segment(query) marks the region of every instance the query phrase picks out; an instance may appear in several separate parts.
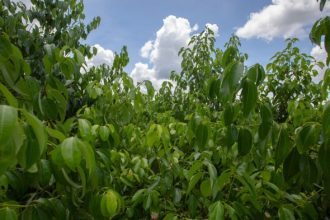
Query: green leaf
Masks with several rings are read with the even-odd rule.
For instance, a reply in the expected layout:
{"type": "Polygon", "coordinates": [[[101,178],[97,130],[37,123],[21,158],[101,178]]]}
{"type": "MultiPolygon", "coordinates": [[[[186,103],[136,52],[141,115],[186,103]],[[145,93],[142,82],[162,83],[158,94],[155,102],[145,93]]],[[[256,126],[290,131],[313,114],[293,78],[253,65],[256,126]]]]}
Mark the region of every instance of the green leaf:
{"type": "Polygon", "coordinates": [[[239,131],[238,138],[238,151],[241,156],[244,156],[249,153],[252,147],[253,141],[252,135],[250,130],[245,128],[241,128],[239,131]]]}
{"type": "Polygon", "coordinates": [[[196,130],[196,142],[199,147],[202,148],[206,146],[208,139],[208,127],[205,125],[201,123],[202,124],[199,124],[196,130]]]}
{"type": "Polygon", "coordinates": [[[262,104],[260,108],[260,114],[262,121],[259,127],[258,132],[260,140],[265,140],[268,135],[270,134],[272,127],[273,121],[273,117],[271,109],[269,105],[267,104],[262,104]]]}
{"type": "Polygon", "coordinates": [[[275,168],[277,169],[284,161],[291,149],[291,147],[289,141],[289,135],[287,131],[287,129],[282,126],[280,132],[276,147],[275,152],[275,168]]]}
{"type": "Polygon", "coordinates": [[[153,124],[152,124],[149,129],[146,135],[146,141],[147,145],[149,148],[154,146],[154,145],[160,141],[161,135],[159,125],[153,124]]]}
{"type": "Polygon", "coordinates": [[[0,178],[0,196],[4,196],[6,193],[8,189],[8,179],[6,175],[1,175],[0,178]]]}
{"type": "Polygon", "coordinates": [[[131,200],[132,201],[134,205],[136,205],[142,202],[142,201],[144,197],[144,195],[146,191],[146,189],[141,189],[137,191],[133,196],[131,200]]]}
{"type": "Polygon", "coordinates": [[[330,155],[330,143],[328,142],[322,144],[319,150],[318,156],[318,160],[322,170],[325,176],[329,181],[330,179],[330,168],[329,170],[330,164],[330,159],[329,161],[330,155]]]}
{"type": "Polygon", "coordinates": [[[0,148],[5,147],[3,146],[7,143],[11,136],[15,131],[14,132],[16,121],[17,123],[17,110],[14,108],[10,106],[4,105],[0,105],[0,148]]]}
{"type": "Polygon", "coordinates": [[[88,142],[84,142],[80,140],[79,141],[79,147],[82,154],[85,160],[86,164],[86,168],[88,169],[90,177],[91,176],[96,172],[96,164],[94,151],[92,147],[88,142]]]}
{"type": "Polygon", "coordinates": [[[65,163],[71,170],[75,170],[76,167],[80,165],[81,157],[80,142],[79,144],[80,140],[76,137],[71,137],[66,139],[61,143],[60,148],[61,146],[61,154],[63,158],[65,163]]]}
{"type": "Polygon", "coordinates": [[[200,185],[200,190],[203,197],[209,197],[212,193],[211,185],[211,181],[208,179],[206,180],[204,180],[200,185]]]}
{"type": "Polygon", "coordinates": [[[225,108],[223,115],[224,117],[224,123],[227,127],[228,126],[233,122],[234,116],[234,109],[232,105],[230,104],[228,104],[225,108]]]}
{"type": "Polygon", "coordinates": [[[89,121],[85,119],[78,119],[78,124],[79,132],[81,137],[86,140],[90,140],[92,136],[91,131],[91,125],[89,121]]]}
{"type": "Polygon", "coordinates": [[[13,48],[12,50],[12,45],[7,34],[3,33],[1,33],[0,38],[0,55],[4,57],[9,57],[12,52],[13,48]]]}
{"type": "Polygon", "coordinates": [[[265,72],[263,66],[259,64],[256,64],[249,68],[249,70],[247,72],[246,77],[257,85],[260,85],[263,81],[265,77],[265,72]]]}
{"type": "Polygon", "coordinates": [[[24,142],[24,144],[21,148],[17,156],[18,156],[19,164],[24,168],[28,170],[30,168],[37,162],[39,161],[41,153],[40,154],[40,149],[38,146],[38,142],[31,127],[32,126],[25,126],[25,132],[26,138],[24,142]]]}
{"type": "Polygon", "coordinates": [[[305,155],[301,157],[300,160],[299,166],[301,175],[301,182],[303,186],[307,189],[311,189],[313,188],[313,184],[317,182],[318,172],[317,166],[316,165],[312,159],[308,156],[305,156],[305,155]]]}
{"type": "Polygon", "coordinates": [[[166,216],[162,219],[165,220],[178,220],[178,216],[176,214],[172,213],[170,213],[166,214],[166,216]]]}
{"type": "Polygon", "coordinates": [[[119,207],[117,195],[113,190],[107,190],[103,196],[102,195],[101,204],[101,212],[103,216],[108,217],[112,216],[116,214],[119,207]]]}
{"type": "Polygon", "coordinates": [[[147,92],[149,97],[153,97],[155,93],[155,89],[153,88],[152,84],[149,80],[145,80],[144,83],[147,89],[147,92]]]}
{"type": "Polygon", "coordinates": [[[215,167],[210,161],[207,160],[203,162],[206,164],[206,165],[208,169],[208,172],[210,176],[211,181],[212,180],[216,179],[217,175],[217,169],[215,167]]]}
{"type": "Polygon", "coordinates": [[[52,64],[51,60],[49,59],[48,55],[45,55],[43,58],[43,60],[44,68],[47,74],[51,74],[52,64]]]}
{"type": "Polygon", "coordinates": [[[18,103],[17,100],[5,86],[1,83],[0,84],[0,90],[4,96],[7,100],[8,104],[16,108],[18,107],[18,103]]]}
{"type": "Polygon", "coordinates": [[[14,209],[7,207],[2,207],[0,210],[0,219],[3,220],[17,220],[18,218],[17,214],[14,209]]]}
{"type": "Polygon", "coordinates": [[[148,210],[151,206],[152,202],[152,197],[150,192],[148,195],[147,193],[147,196],[143,202],[143,206],[144,210],[148,210]]]}
{"type": "Polygon", "coordinates": [[[243,83],[243,87],[241,95],[242,95],[243,108],[243,112],[244,116],[248,116],[254,109],[257,102],[257,88],[255,84],[250,80],[249,79],[245,79],[243,83]]]}
{"type": "MultiPolygon", "coordinates": [[[[47,95],[49,99],[46,100],[52,101],[56,105],[56,109],[59,114],[61,121],[64,121],[67,109],[67,100],[62,93],[62,91],[55,89],[49,86],[47,86],[46,91],[47,91],[47,95]]],[[[47,111],[51,110],[48,107],[47,111]]]]}
{"type": "Polygon", "coordinates": [[[296,175],[299,171],[299,169],[300,155],[296,148],[293,148],[290,153],[286,158],[283,165],[283,172],[285,180],[288,181],[296,175]]]}
{"type": "Polygon", "coordinates": [[[243,74],[244,67],[242,63],[238,62],[234,62],[230,64],[226,67],[226,68],[223,75],[224,75],[220,86],[220,96],[223,100],[223,102],[225,102],[231,100],[233,94],[237,89],[238,84],[240,79],[243,74]]]}
{"type": "Polygon", "coordinates": [[[110,131],[108,127],[106,126],[100,126],[99,130],[99,134],[102,141],[107,141],[109,137],[110,133],[110,131]]]}
{"type": "Polygon", "coordinates": [[[278,216],[280,220],[295,220],[295,218],[292,210],[289,209],[282,206],[282,207],[279,208],[278,212],[278,216]]]}
{"type": "Polygon", "coordinates": [[[227,66],[232,62],[233,62],[233,59],[234,61],[237,54],[237,49],[233,47],[228,47],[224,52],[222,58],[222,66],[226,67],[227,66]]]}
{"type": "Polygon", "coordinates": [[[74,58],[77,63],[79,66],[85,62],[85,58],[81,52],[77,49],[73,49],[74,54],[74,58]]]}
{"type": "Polygon", "coordinates": [[[73,74],[74,74],[74,64],[71,58],[67,58],[63,59],[60,63],[60,68],[63,74],[65,75],[66,79],[71,79],[73,74]]]}
{"type": "Polygon", "coordinates": [[[327,140],[325,141],[330,141],[330,102],[328,102],[325,106],[323,113],[322,123],[322,127],[325,139],[327,140]]]}
{"type": "Polygon", "coordinates": [[[320,134],[320,130],[318,125],[314,123],[307,123],[309,124],[305,124],[302,128],[301,127],[297,135],[297,139],[296,140],[298,152],[301,154],[303,154],[307,151],[314,145],[318,142],[320,134]]]}
{"type": "Polygon", "coordinates": [[[230,170],[226,170],[222,172],[220,176],[216,179],[213,189],[213,199],[219,191],[223,191],[222,190],[225,186],[230,180],[231,174],[230,170]]]}
{"type": "Polygon", "coordinates": [[[24,109],[21,110],[25,117],[29,125],[31,126],[36,137],[37,138],[40,151],[40,155],[43,153],[46,148],[47,140],[47,134],[44,127],[42,123],[37,117],[32,114],[28,112],[24,109]]]}
{"type": "Polygon", "coordinates": [[[217,78],[213,77],[207,82],[207,88],[208,96],[212,99],[214,99],[216,96],[219,90],[220,82],[217,78]]]}
{"type": "Polygon", "coordinates": [[[201,178],[203,174],[204,173],[199,172],[198,173],[192,176],[189,181],[188,188],[186,194],[188,194],[192,191],[191,190],[195,188],[195,186],[197,183],[201,178]]]}
{"type": "Polygon", "coordinates": [[[227,147],[232,147],[233,144],[237,141],[238,135],[238,131],[236,126],[232,125],[231,125],[227,128],[226,141],[227,147]]]}
{"type": "Polygon", "coordinates": [[[49,135],[50,136],[57,139],[61,142],[66,138],[64,134],[58,130],[53,129],[48,127],[46,127],[46,130],[49,135]]]}
{"type": "Polygon", "coordinates": [[[208,218],[210,220],[224,220],[225,218],[224,206],[223,205],[220,201],[218,201],[214,203],[209,207],[209,211],[208,218]]]}

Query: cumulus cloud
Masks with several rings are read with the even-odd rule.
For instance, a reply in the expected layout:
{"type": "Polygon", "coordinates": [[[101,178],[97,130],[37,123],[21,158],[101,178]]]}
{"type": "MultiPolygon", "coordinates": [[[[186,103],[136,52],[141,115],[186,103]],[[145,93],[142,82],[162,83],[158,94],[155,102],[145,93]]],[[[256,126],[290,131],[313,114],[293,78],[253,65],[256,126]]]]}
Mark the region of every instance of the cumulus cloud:
{"type": "Polygon", "coordinates": [[[114,58],[114,54],[111,50],[103,48],[103,47],[98,44],[97,44],[92,47],[95,47],[97,50],[97,54],[90,59],[88,59],[86,60],[87,68],[91,68],[93,66],[101,66],[99,65],[105,64],[111,66],[113,62],[114,58]]]}
{"type": "Polygon", "coordinates": [[[153,43],[152,41],[147,41],[143,47],[142,47],[140,51],[140,55],[144,58],[148,58],[150,55],[150,54],[153,49],[154,48],[153,43]]]}
{"type": "Polygon", "coordinates": [[[168,78],[170,73],[172,70],[179,71],[180,67],[181,60],[178,56],[178,52],[181,47],[186,46],[190,39],[191,34],[193,31],[193,27],[191,27],[189,22],[187,19],[178,17],[178,18],[172,15],[170,15],[163,20],[163,26],[157,31],[155,40],[152,44],[152,49],[148,57],[153,65],[157,78],[164,79],[168,78]]]}
{"type": "MultiPolygon", "coordinates": [[[[243,27],[238,28],[236,32],[237,36],[244,38],[253,38],[253,37],[266,39],[267,40],[271,40],[277,37],[283,38],[294,37],[303,37],[307,36],[308,32],[308,27],[313,23],[322,15],[319,9],[319,3],[314,0],[272,0],[272,4],[265,7],[259,12],[251,13],[249,19],[243,27]]],[[[330,6],[328,3],[324,9],[324,13],[330,12],[330,6]]]]}
{"type": "Polygon", "coordinates": [[[218,34],[219,31],[219,28],[217,24],[213,24],[207,23],[208,24],[204,25],[213,31],[215,36],[219,36],[219,32],[218,34]]]}
{"type": "Polygon", "coordinates": [[[149,68],[148,64],[144,64],[144,63],[139,62],[137,63],[136,63],[134,68],[132,72],[131,71],[131,76],[134,80],[136,82],[141,82],[147,80],[151,81],[153,85],[156,89],[159,89],[164,81],[167,81],[164,79],[157,79],[156,77],[155,70],[150,68],[149,68]]]}
{"type": "MultiPolygon", "coordinates": [[[[135,82],[146,80],[150,80],[156,88],[159,88],[162,83],[169,78],[171,71],[180,71],[181,65],[181,59],[178,55],[179,50],[183,47],[187,46],[192,35],[198,28],[197,24],[191,26],[189,21],[187,19],[170,15],[164,19],[162,27],[156,32],[156,39],[146,42],[140,51],[140,55],[144,58],[148,59],[149,63],[150,64],[136,63],[131,75],[135,82]]],[[[219,29],[217,25],[213,24],[207,24],[209,28],[213,30],[217,35],[219,29]]]]}
{"type": "MultiPolygon", "coordinates": [[[[321,47],[317,45],[314,47],[312,49],[310,53],[317,61],[321,61],[325,63],[326,63],[327,54],[324,47],[324,42],[322,42],[321,45],[321,47]]],[[[315,67],[315,68],[319,73],[319,75],[313,78],[315,79],[312,79],[316,82],[318,82],[323,79],[325,68],[326,70],[326,67],[322,69],[319,67],[315,67]]]]}

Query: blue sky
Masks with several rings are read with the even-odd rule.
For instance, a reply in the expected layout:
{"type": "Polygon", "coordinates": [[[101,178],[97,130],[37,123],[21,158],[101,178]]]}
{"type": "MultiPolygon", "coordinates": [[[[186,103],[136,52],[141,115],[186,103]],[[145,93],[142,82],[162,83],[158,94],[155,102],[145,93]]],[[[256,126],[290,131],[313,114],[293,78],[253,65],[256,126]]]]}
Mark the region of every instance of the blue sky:
{"type": "MultiPolygon", "coordinates": [[[[178,70],[178,66],[173,65],[165,68],[167,58],[174,55],[174,51],[167,51],[166,47],[177,49],[180,45],[169,38],[168,43],[165,36],[173,36],[183,43],[187,36],[200,32],[207,23],[218,25],[217,47],[222,47],[232,33],[238,34],[241,39],[242,51],[249,54],[248,66],[257,62],[266,64],[275,52],[285,47],[285,37],[299,37],[300,41],[298,45],[303,52],[310,53],[314,47],[308,39],[308,34],[312,23],[323,14],[329,14],[329,7],[325,9],[323,13],[319,12],[316,1],[310,0],[211,0],[141,0],[137,1],[131,0],[84,0],[87,21],[96,16],[101,16],[101,25],[87,38],[87,43],[91,45],[98,44],[98,48],[102,52],[95,63],[102,63],[102,56],[110,55],[107,60],[111,62],[111,52],[119,52],[122,46],[127,45],[130,57],[130,63],[126,70],[140,80],[147,79],[156,80],[160,78],[166,78],[166,74],[158,72],[172,67],[178,70]],[[147,55],[141,57],[141,48],[149,41],[153,49],[148,49],[147,55]],[[187,30],[185,37],[181,37],[181,30],[187,30]],[[195,23],[199,27],[196,32],[195,23]],[[175,25],[176,29],[172,29],[171,25],[175,25]],[[147,75],[152,74],[153,79],[147,75]]],[[[178,63],[177,58],[170,58],[169,62],[178,63]]],[[[322,57],[321,51],[317,51],[318,55],[322,57]]]]}

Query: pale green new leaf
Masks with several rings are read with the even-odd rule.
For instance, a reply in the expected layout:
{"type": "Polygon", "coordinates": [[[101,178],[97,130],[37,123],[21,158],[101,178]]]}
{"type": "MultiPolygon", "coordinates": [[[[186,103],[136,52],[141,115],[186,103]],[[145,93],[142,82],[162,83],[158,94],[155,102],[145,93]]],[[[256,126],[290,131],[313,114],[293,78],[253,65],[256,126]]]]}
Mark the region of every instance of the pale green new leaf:
{"type": "Polygon", "coordinates": [[[61,143],[60,148],[61,146],[61,154],[63,158],[65,163],[71,170],[75,170],[76,167],[80,165],[81,157],[81,153],[80,141],[77,137],[71,137],[66,139],[61,143]]]}

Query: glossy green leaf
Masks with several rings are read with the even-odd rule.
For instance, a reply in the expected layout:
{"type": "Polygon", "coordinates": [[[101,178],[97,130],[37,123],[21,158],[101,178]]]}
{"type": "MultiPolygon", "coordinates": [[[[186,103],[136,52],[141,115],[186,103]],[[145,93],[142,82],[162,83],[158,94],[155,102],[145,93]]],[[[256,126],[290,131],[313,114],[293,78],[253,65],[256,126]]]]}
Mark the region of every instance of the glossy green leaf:
{"type": "Polygon", "coordinates": [[[16,122],[17,120],[17,110],[14,108],[10,106],[4,105],[0,105],[0,144],[1,148],[6,146],[4,145],[7,143],[14,131],[16,122]]]}
{"type": "Polygon", "coordinates": [[[285,180],[287,181],[294,177],[299,171],[299,169],[300,155],[296,148],[293,148],[289,154],[286,158],[283,165],[283,172],[285,180]]]}
{"type": "Polygon", "coordinates": [[[40,120],[37,117],[23,109],[24,110],[21,110],[30,126],[31,126],[38,142],[38,145],[40,149],[40,154],[41,154],[45,151],[47,142],[47,134],[45,130],[44,126],[40,120]]]}
{"type": "Polygon", "coordinates": [[[233,61],[237,54],[237,49],[233,47],[228,47],[224,52],[222,58],[222,64],[225,68],[227,66],[233,61]]]}
{"type": "Polygon", "coordinates": [[[329,142],[327,143],[323,143],[320,148],[319,151],[318,156],[318,160],[322,170],[326,177],[326,178],[330,180],[330,168],[329,170],[330,164],[330,159],[329,161],[330,153],[330,146],[329,142]]]}
{"type": "Polygon", "coordinates": [[[66,138],[64,134],[58,130],[47,127],[46,126],[46,130],[49,135],[50,136],[57,139],[61,142],[66,138]]]}
{"type": "Polygon", "coordinates": [[[80,146],[80,140],[76,137],[69,137],[71,138],[66,138],[61,144],[60,146],[61,150],[61,154],[63,158],[65,163],[70,169],[75,170],[76,167],[80,165],[81,157],[81,150],[79,144],[80,146]]]}
{"type": "Polygon", "coordinates": [[[256,105],[257,101],[257,88],[254,82],[248,79],[245,79],[243,83],[243,87],[241,95],[242,95],[243,109],[243,114],[246,116],[248,116],[254,109],[256,105]]]}
{"type": "Polygon", "coordinates": [[[202,148],[206,146],[208,139],[208,133],[209,135],[208,127],[205,125],[201,123],[202,124],[199,124],[196,130],[196,142],[199,147],[202,148]]]}
{"type": "Polygon", "coordinates": [[[249,153],[252,147],[253,142],[253,138],[250,130],[245,128],[241,128],[239,131],[238,136],[238,151],[241,156],[244,156],[249,153]]]}
{"type": "Polygon", "coordinates": [[[161,130],[159,125],[153,124],[152,124],[149,129],[146,135],[146,142],[148,147],[152,147],[153,146],[160,141],[161,135],[161,130]]]}
{"type": "Polygon", "coordinates": [[[225,213],[223,204],[219,201],[218,201],[214,203],[209,207],[208,219],[211,220],[224,220],[225,218],[225,213]]]}
{"type": "Polygon", "coordinates": [[[265,71],[262,65],[258,64],[256,64],[254,65],[248,69],[246,76],[246,77],[257,85],[260,85],[263,81],[265,77],[265,71]]]}
{"type": "Polygon", "coordinates": [[[244,67],[242,63],[238,62],[233,62],[227,66],[224,72],[224,74],[220,87],[220,96],[223,100],[224,102],[229,100],[233,97],[231,97],[236,90],[239,82],[243,74],[244,67]]]}
{"type": "Polygon", "coordinates": [[[322,127],[325,138],[328,142],[328,139],[330,142],[330,102],[328,102],[325,106],[324,108],[322,120],[322,127]]]}
{"type": "Polygon", "coordinates": [[[259,137],[261,140],[265,140],[266,137],[270,134],[272,127],[273,121],[273,117],[271,109],[269,105],[267,104],[263,104],[265,105],[261,105],[260,110],[260,114],[262,121],[259,127],[258,131],[259,137]]]}
{"type": "Polygon", "coordinates": [[[289,140],[289,135],[287,129],[286,129],[283,127],[281,127],[279,136],[275,150],[275,165],[276,169],[282,164],[287,156],[291,149],[290,143],[289,140]]]}
{"type": "Polygon", "coordinates": [[[305,187],[311,189],[313,188],[313,184],[317,182],[318,174],[318,169],[314,161],[308,156],[303,156],[300,158],[299,169],[300,167],[301,179],[301,184],[305,187]]]}
{"type": "Polygon", "coordinates": [[[110,131],[108,127],[106,126],[100,126],[99,130],[99,134],[102,141],[107,141],[109,137],[110,133],[110,131]]]}
{"type": "Polygon", "coordinates": [[[155,92],[155,91],[154,87],[153,87],[151,82],[148,80],[144,81],[144,82],[147,89],[147,92],[149,97],[153,97],[155,92]]]}
{"type": "Polygon", "coordinates": [[[16,108],[18,107],[18,102],[17,100],[7,88],[8,87],[5,87],[0,81],[0,90],[5,98],[7,99],[8,104],[16,108]]]}
{"type": "Polygon", "coordinates": [[[224,119],[224,123],[227,127],[228,126],[233,122],[234,116],[234,107],[230,104],[228,104],[225,108],[223,115],[224,119]]]}
{"type": "Polygon", "coordinates": [[[78,125],[80,136],[84,139],[89,140],[91,137],[91,124],[88,120],[84,119],[78,119],[78,125]]]}
{"type": "Polygon", "coordinates": [[[92,147],[88,142],[84,142],[79,140],[78,143],[79,143],[79,147],[83,157],[84,157],[86,166],[87,170],[88,168],[89,174],[91,177],[96,171],[96,163],[94,151],[92,147]]]}
{"type": "Polygon", "coordinates": [[[116,193],[112,190],[107,190],[103,196],[102,195],[101,204],[101,209],[102,215],[106,217],[115,215],[116,214],[119,207],[118,200],[116,193]]]}
{"type": "Polygon", "coordinates": [[[318,140],[319,140],[320,132],[319,126],[316,124],[305,124],[299,131],[297,135],[297,141],[296,139],[297,147],[297,148],[300,154],[302,154],[309,150],[313,145],[317,144],[318,140]]]}

